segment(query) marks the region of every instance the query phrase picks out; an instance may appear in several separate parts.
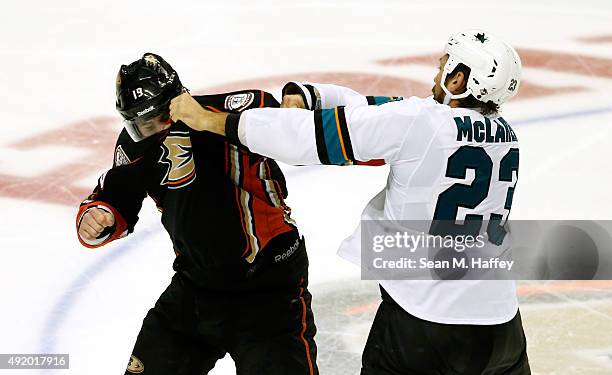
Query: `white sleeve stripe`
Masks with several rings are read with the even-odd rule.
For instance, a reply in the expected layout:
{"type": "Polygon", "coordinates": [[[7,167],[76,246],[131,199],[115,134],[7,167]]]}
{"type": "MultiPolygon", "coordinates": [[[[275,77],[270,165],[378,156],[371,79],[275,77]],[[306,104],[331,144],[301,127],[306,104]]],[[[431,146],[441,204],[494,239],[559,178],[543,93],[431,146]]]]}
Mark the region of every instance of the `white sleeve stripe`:
{"type": "Polygon", "coordinates": [[[310,93],[308,89],[302,84],[298,82],[293,82],[295,85],[299,87],[303,94],[302,96],[305,100],[306,109],[310,109],[309,110],[313,109],[313,105],[310,93]]]}

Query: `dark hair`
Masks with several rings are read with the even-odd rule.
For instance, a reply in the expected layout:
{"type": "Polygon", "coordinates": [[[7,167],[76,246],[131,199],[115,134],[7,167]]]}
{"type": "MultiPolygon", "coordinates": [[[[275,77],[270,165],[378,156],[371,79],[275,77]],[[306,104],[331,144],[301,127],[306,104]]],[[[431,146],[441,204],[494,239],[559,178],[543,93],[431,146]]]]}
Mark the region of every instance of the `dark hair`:
{"type": "MultiPolygon", "coordinates": [[[[458,99],[461,107],[468,108],[475,108],[485,116],[499,112],[499,105],[491,101],[485,102],[487,103],[477,100],[472,94],[467,97],[462,99],[458,99]]],[[[448,75],[447,80],[454,76],[457,72],[461,72],[464,74],[466,84],[471,71],[469,67],[461,63],[459,63],[455,69],[448,75]]]]}

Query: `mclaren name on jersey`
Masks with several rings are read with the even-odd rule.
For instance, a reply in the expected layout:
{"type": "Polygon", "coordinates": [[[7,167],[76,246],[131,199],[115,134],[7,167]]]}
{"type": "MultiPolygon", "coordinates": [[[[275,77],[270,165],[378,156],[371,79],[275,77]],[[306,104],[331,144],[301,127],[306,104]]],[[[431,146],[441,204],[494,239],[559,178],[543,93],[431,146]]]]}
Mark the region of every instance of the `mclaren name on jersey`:
{"type": "Polygon", "coordinates": [[[461,117],[454,117],[454,120],[457,127],[457,141],[484,143],[494,143],[517,142],[517,138],[513,130],[503,118],[499,117],[492,119],[485,117],[484,122],[479,120],[473,121],[470,116],[465,116],[461,117]]]}

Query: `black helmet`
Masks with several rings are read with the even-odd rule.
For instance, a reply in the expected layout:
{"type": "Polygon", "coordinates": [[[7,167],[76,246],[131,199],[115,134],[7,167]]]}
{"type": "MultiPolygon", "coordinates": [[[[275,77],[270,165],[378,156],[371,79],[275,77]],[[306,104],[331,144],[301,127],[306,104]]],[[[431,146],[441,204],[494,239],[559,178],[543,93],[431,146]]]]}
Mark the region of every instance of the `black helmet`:
{"type": "Polygon", "coordinates": [[[126,129],[132,138],[137,142],[150,135],[141,131],[139,125],[167,111],[171,99],[179,95],[183,87],[175,70],[161,57],[152,53],[145,53],[142,58],[128,65],[122,65],[117,76],[116,89],[116,108],[125,120],[126,129]]]}

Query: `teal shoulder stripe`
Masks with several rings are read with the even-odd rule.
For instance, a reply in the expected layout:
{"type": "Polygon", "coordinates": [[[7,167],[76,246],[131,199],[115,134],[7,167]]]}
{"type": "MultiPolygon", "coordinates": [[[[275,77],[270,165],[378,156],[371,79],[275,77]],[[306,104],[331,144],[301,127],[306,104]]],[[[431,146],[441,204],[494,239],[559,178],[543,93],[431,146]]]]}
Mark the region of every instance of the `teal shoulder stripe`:
{"type": "Polygon", "coordinates": [[[403,100],[403,98],[401,97],[397,97],[377,96],[369,96],[371,97],[367,97],[368,104],[371,105],[380,105],[396,101],[403,100]]]}
{"type": "Polygon", "coordinates": [[[324,109],[322,112],[323,133],[328,156],[331,164],[343,164],[347,161],[344,157],[335,118],[335,109],[324,109]]]}

